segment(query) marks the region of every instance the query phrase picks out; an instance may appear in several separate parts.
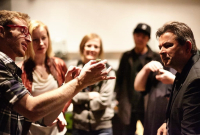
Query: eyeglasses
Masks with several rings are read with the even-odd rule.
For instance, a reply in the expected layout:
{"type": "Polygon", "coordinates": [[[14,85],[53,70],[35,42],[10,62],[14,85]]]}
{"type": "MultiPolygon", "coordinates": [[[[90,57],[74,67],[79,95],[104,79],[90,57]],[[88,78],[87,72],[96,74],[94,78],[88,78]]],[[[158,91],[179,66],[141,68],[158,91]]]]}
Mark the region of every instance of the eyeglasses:
{"type": "Polygon", "coordinates": [[[24,37],[28,37],[30,39],[31,38],[28,28],[26,26],[12,25],[5,25],[11,28],[14,27],[20,28],[20,32],[26,36],[24,37]]]}

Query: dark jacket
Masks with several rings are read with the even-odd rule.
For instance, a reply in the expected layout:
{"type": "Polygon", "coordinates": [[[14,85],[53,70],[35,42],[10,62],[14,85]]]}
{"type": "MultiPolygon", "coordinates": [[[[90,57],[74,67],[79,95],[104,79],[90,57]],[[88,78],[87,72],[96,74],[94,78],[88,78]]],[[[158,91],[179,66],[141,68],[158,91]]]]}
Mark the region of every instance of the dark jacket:
{"type": "MultiPolygon", "coordinates": [[[[144,65],[153,60],[161,61],[160,60],[160,58],[158,54],[154,52],[147,46],[148,47],[148,51],[145,56],[141,59],[139,59],[140,55],[136,54],[134,49],[131,50],[124,53],[120,61],[120,64],[117,73],[117,78],[116,83],[115,90],[117,94],[117,99],[119,102],[118,108],[119,112],[118,113],[120,118],[124,124],[128,125],[130,122],[131,112],[138,113],[143,113],[144,115],[144,101],[143,97],[144,93],[135,91],[134,88],[134,81],[137,74],[142,68],[144,65]]],[[[150,88],[152,84],[153,75],[150,75],[147,82],[146,88],[150,88]]],[[[146,90],[147,92],[150,90],[146,90]]]]}
{"type": "Polygon", "coordinates": [[[178,73],[176,74],[176,78],[174,83],[167,111],[167,118],[169,131],[169,135],[183,135],[181,134],[188,135],[200,135],[200,62],[199,55],[195,55],[191,57],[191,58],[187,63],[180,74],[178,73]]]}

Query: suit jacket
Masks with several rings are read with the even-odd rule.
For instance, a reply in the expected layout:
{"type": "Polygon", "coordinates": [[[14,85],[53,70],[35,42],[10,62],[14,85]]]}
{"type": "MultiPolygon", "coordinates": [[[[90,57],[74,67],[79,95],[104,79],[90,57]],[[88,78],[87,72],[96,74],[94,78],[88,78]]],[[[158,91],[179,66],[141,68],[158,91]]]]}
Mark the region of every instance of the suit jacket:
{"type": "Polygon", "coordinates": [[[199,55],[196,55],[192,56],[183,69],[181,73],[177,73],[175,81],[173,87],[167,111],[167,124],[169,135],[182,135],[180,134],[189,135],[200,135],[200,62],[199,55]]]}

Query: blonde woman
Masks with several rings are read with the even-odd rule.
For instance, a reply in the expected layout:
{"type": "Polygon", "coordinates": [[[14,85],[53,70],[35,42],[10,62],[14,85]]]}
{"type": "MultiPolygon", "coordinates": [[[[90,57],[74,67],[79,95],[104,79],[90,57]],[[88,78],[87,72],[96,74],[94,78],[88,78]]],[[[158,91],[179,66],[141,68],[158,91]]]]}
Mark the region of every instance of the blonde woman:
{"type": "MultiPolygon", "coordinates": [[[[22,74],[22,80],[27,89],[30,91],[33,96],[37,96],[48,91],[50,91],[57,88],[62,85],[65,79],[65,75],[67,71],[67,68],[65,62],[59,58],[55,57],[54,57],[52,49],[51,41],[48,29],[46,25],[40,21],[39,21],[34,20],[30,22],[29,27],[29,31],[31,35],[32,39],[32,43],[28,46],[26,54],[26,59],[22,64],[21,62],[22,74]]],[[[61,112],[57,119],[49,126],[42,125],[37,123],[32,123],[31,127],[30,128],[30,134],[35,135],[58,135],[56,134],[64,135],[66,132],[66,121],[62,112],[61,112]]],[[[44,117],[41,121],[48,121],[49,115],[48,117],[44,117]]]]}

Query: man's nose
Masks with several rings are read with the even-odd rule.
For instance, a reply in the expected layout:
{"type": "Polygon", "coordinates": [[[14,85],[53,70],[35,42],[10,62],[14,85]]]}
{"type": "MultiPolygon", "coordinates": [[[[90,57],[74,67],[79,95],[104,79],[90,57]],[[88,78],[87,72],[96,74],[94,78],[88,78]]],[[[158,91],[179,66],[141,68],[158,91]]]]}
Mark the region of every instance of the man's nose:
{"type": "Polygon", "coordinates": [[[32,42],[32,39],[30,35],[26,35],[28,36],[25,36],[25,38],[28,42],[32,42]]]}
{"type": "Polygon", "coordinates": [[[163,54],[167,51],[162,47],[159,52],[159,54],[163,54]]]}

